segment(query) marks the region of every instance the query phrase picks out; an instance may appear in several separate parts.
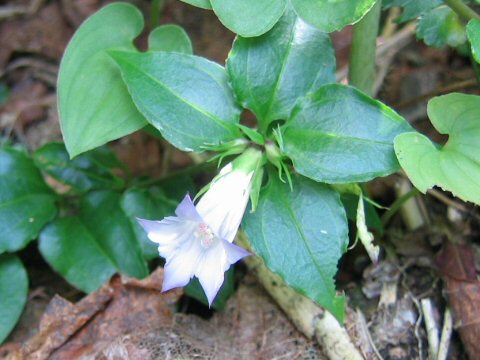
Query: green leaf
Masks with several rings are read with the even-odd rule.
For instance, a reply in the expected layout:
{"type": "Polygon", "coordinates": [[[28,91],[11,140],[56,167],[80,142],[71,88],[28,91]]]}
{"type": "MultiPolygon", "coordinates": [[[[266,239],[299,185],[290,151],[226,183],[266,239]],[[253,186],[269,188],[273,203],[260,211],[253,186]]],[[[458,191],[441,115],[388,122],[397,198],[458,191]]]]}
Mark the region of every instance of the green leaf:
{"type": "Polygon", "coordinates": [[[272,28],[282,15],[287,4],[287,0],[244,0],[240,1],[236,0],[210,0],[212,6],[215,13],[219,19],[227,28],[243,37],[254,37],[263,34],[272,28]]]}
{"type": "Polygon", "coordinates": [[[439,133],[450,135],[447,143],[443,146],[432,143],[428,138],[421,134],[413,132],[400,135],[395,138],[395,151],[401,165],[414,185],[423,193],[433,186],[438,186],[453,193],[457,197],[480,205],[480,147],[479,143],[480,135],[480,96],[453,93],[447,95],[436,97],[428,102],[428,113],[430,120],[439,133]]]}
{"type": "Polygon", "coordinates": [[[475,60],[479,63],[480,63],[480,20],[474,19],[467,24],[467,35],[470,42],[473,56],[475,60]]]}
{"type": "Polygon", "coordinates": [[[33,155],[34,163],[41,169],[57,180],[70,186],[78,192],[84,192],[95,189],[105,189],[120,188],[124,185],[124,181],[114,173],[115,169],[123,168],[124,166],[107,147],[101,147],[83,154],[72,160],[71,161],[63,143],[48,143],[36,151],[33,155]]]}
{"type": "Polygon", "coordinates": [[[224,68],[203,58],[185,54],[160,52],[138,53],[111,51],[111,55],[119,65],[123,76],[134,102],[150,123],[157,128],[170,143],[185,151],[202,151],[202,146],[228,141],[241,136],[235,124],[239,122],[240,111],[234,101],[224,68]]]}
{"type": "MultiPolygon", "coordinates": [[[[234,281],[234,267],[232,266],[225,274],[223,284],[213,302],[212,307],[216,310],[222,311],[225,307],[229,298],[235,292],[234,281]]],[[[208,300],[198,279],[195,276],[185,288],[184,287],[185,294],[199,301],[208,307],[208,300]]]]}
{"type": "Polygon", "coordinates": [[[114,265],[122,272],[131,276],[142,278],[148,275],[148,271],[147,267],[140,244],[136,237],[130,221],[121,208],[121,194],[110,191],[97,191],[90,193],[83,198],[80,205],[80,219],[88,230],[97,240],[100,247],[109,258],[114,265]]]}
{"type": "Polygon", "coordinates": [[[266,264],[270,269],[284,278],[288,285],[322,305],[341,321],[344,317],[345,303],[344,296],[337,296],[334,281],[339,259],[346,250],[348,242],[348,231],[346,215],[338,194],[327,185],[317,183],[299,176],[293,177],[293,191],[273,174],[267,186],[261,195],[257,210],[253,213],[246,212],[243,227],[249,238],[254,251],[263,258],[266,264]]]}
{"type": "Polygon", "coordinates": [[[115,267],[107,255],[99,245],[99,239],[95,238],[94,236],[77,217],[70,217],[57,220],[46,227],[42,232],[39,239],[39,249],[42,255],[48,263],[70,283],[76,287],[88,293],[95,291],[113,275],[116,271],[115,267]]]}
{"type": "Polygon", "coordinates": [[[294,8],[298,15],[307,22],[321,30],[327,32],[331,32],[340,30],[346,26],[357,22],[372,8],[377,0],[290,0],[294,8]]]}
{"type": "Polygon", "coordinates": [[[30,158],[23,151],[12,148],[6,147],[0,150],[0,234],[0,253],[6,251],[13,252],[24,248],[31,240],[35,239],[44,225],[55,217],[57,211],[55,204],[56,197],[51,190],[45,183],[40,173],[30,158]]]}
{"type": "Polygon", "coordinates": [[[303,96],[310,92],[318,90],[322,85],[335,82],[335,55],[329,35],[322,32],[304,22],[288,7],[284,15],[271,31],[261,36],[254,38],[247,38],[237,37],[227,62],[227,67],[236,95],[242,106],[253,111],[260,123],[260,127],[264,132],[273,120],[287,119],[298,97],[303,96]]]}
{"type": "Polygon", "coordinates": [[[447,6],[441,6],[424,14],[419,20],[416,33],[419,39],[423,39],[426,44],[433,47],[441,47],[448,45],[452,47],[456,47],[465,43],[467,38],[466,39],[465,27],[457,14],[447,6]]]}
{"type": "Polygon", "coordinates": [[[420,0],[422,1],[414,0],[383,0],[382,5],[386,9],[396,6],[403,7],[403,11],[401,16],[397,20],[397,22],[404,22],[415,19],[421,15],[443,4],[443,0],[420,0]]]}
{"type": "Polygon", "coordinates": [[[241,124],[237,124],[237,125],[247,137],[250,140],[254,143],[261,146],[265,145],[265,139],[262,134],[257,131],[257,130],[247,126],[241,124]]]}
{"type": "Polygon", "coordinates": [[[156,28],[149,34],[148,41],[149,51],[180,52],[178,53],[193,54],[193,49],[191,41],[188,35],[183,28],[177,25],[169,24],[167,25],[163,25],[156,28]]]}
{"type": "Polygon", "coordinates": [[[121,78],[117,67],[105,50],[113,48],[117,49],[136,50],[131,41],[139,35],[143,28],[143,18],[139,10],[130,4],[122,3],[113,3],[103,8],[86,20],[75,33],[66,50],[60,66],[58,85],[58,104],[61,126],[66,146],[71,157],[133,132],[145,126],[146,122],[142,116],[135,107],[121,78]]]}
{"type": "Polygon", "coordinates": [[[182,2],[190,4],[194,6],[199,7],[205,9],[212,9],[211,5],[209,0],[181,0],[182,2]]]}
{"type": "Polygon", "coordinates": [[[317,181],[331,183],[345,183],[367,181],[379,176],[384,176],[399,170],[393,147],[393,139],[400,133],[413,130],[406,121],[391,109],[380,102],[372,99],[354,88],[335,84],[325,86],[316,92],[299,101],[283,130],[283,152],[292,159],[295,168],[299,173],[317,181]]]}
{"type": "Polygon", "coordinates": [[[16,324],[22,312],[27,300],[28,288],[28,278],[27,273],[21,261],[16,256],[8,254],[4,254],[0,256],[0,301],[0,344],[5,340],[16,324]]]}
{"type": "Polygon", "coordinates": [[[165,217],[174,214],[175,209],[178,204],[176,201],[168,199],[159,188],[151,188],[149,189],[133,189],[127,192],[122,196],[121,205],[122,208],[129,218],[132,224],[136,236],[139,240],[145,257],[148,260],[158,257],[158,245],[149,240],[144,229],[138,223],[137,218],[153,220],[161,220],[165,217]]]}

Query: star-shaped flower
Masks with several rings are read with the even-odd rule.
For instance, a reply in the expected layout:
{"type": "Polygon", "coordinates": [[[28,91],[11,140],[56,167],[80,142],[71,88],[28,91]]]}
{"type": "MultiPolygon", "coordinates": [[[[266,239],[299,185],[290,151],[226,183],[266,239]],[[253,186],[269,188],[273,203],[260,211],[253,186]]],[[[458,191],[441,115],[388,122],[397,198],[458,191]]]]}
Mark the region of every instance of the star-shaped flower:
{"type": "Polygon", "coordinates": [[[245,169],[236,169],[231,163],[222,169],[219,175],[212,183],[209,189],[195,207],[188,193],[175,211],[176,216],[167,217],[160,221],[137,219],[148,234],[149,239],[157,243],[160,255],[166,259],[164,282],[162,291],[187,285],[192,277],[197,276],[211,306],[224,280],[224,272],[228,270],[230,266],[249,254],[246,250],[234,244],[233,241],[241,222],[249,197],[255,168],[245,173],[245,169]]]}

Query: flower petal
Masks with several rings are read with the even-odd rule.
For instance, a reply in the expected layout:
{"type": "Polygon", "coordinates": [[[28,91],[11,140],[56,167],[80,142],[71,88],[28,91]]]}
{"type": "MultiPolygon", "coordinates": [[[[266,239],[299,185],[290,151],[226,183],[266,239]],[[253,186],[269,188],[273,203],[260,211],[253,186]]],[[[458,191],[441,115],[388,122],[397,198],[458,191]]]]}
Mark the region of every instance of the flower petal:
{"type": "Polygon", "coordinates": [[[176,214],[179,218],[197,222],[198,223],[202,223],[203,221],[191,199],[189,195],[190,194],[187,194],[180,204],[177,207],[175,211],[176,214]]]}
{"type": "Polygon", "coordinates": [[[212,183],[211,187],[202,197],[196,207],[197,210],[201,217],[213,230],[219,237],[228,241],[232,242],[238,230],[249,199],[251,184],[253,173],[247,174],[242,171],[237,171],[233,170],[225,174],[212,183]]]}
{"type": "Polygon", "coordinates": [[[210,307],[224,281],[224,272],[228,269],[230,265],[227,260],[226,252],[221,244],[219,244],[205,252],[203,257],[199,264],[199,266],[196,270],[195,273],[205,293],[210,307]]]}
{"type": "Polygon", "coordinates": [[[245,257],[252,255],[251,253],[241,247],[227,241],[223,241],[222,243],[225,249],[225,251],[227,256],[227,260],[229,264],[233,264],[245,257]]]}
{"type": "Polygon", "coordinates": [[[167,291],[173,288],[186,286],[195,273],[195,271],[199,266],[204,256],[204,250],[192,235],[188,240],[183,242],[182,246],[179,248],[171,258],[167,259],[164,269],[164,279],[162,289],[162,291],[167,291]]]}
{"type": "Polygon", "coordinates": [[[167,217],[161,221],[154,221],[137,218],[137,220],[147,233],[148,238],[152,241],[159,244],[159,251],[160,255],[168,260],[182,244],[183,242],[188,240],[192,235],[196,225],[194,222],[183,220],[177,217],[167,217]]]}

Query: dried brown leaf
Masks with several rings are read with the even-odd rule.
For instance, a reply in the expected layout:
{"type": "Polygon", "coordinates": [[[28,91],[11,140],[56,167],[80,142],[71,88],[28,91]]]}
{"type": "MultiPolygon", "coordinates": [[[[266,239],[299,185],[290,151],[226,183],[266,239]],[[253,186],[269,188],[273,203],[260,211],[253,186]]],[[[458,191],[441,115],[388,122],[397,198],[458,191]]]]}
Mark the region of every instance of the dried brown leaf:
{"type": "Polygon", "coordinates": [[[451,243],[447,243],[439,254],[436,260],[438,266],[440,270],[444,275],[448,297],[455,321],[456,328],[460,335],[466,350],[469,355],[470,359],[478,359],[480,352],[480,311],[480,281],[477,280],[474,255],[473,249],[468,245],[460,245],[451,243]]]}

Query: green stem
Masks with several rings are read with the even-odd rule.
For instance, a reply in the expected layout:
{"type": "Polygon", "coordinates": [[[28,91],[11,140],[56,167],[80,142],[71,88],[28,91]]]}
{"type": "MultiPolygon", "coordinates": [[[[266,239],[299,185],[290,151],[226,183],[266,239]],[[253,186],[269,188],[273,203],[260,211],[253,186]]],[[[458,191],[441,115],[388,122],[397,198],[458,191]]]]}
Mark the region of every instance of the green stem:
{"type": "Polygon", "coordinates": [[[375,67],[376,45],[376,41],[378,33],[381,10],[381,0],[377,0],[376,4],[372,8],[358,23],[354,25],[353,34],[349,73],[350,84],[369,95],[372,95],[373,86],[375,79],[375,67]]]}
{"type": "Polygon", "coordinates": [[[159,25],[160,19],[161,10],[162,10],[164,4],[164,0],[152,0],[151,5],[150,23],[151,29],[153,29],[159,25]]]}
{"type": "Polygon", "coordinates": [[[416,188],[414,188],[399,198],[391,205],[389,210],[383,214],[382,218],[381,219],[383,226],[386,227],[386,226],[392,218],[408,200],[420,193],[419,192],[416,188]]]}
{"type": "Polygon", "coordinates": [[[451,8],[454,11],[461,17],[468,21],[472,19],[480,19],[480,15],[467,5],[461,0],[444,0],[445,4],[451,8]]]}

